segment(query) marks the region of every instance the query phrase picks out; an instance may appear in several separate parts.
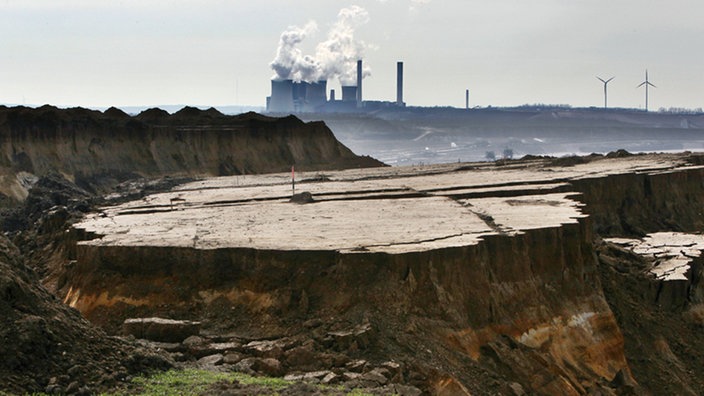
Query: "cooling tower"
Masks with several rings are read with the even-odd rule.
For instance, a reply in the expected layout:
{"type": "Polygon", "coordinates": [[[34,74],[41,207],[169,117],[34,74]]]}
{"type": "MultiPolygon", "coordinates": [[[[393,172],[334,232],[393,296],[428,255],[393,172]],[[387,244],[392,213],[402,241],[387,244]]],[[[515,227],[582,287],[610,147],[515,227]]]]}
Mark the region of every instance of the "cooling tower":
{"type": "Polygon", "coordinates": [[[403,62],[398,61],[400,62],[397,62],[397,97],[396,104],[399,106],[404,106],[403,99],[403,62]]]}
{"type": "MultiPolygon", "coordinates": [[[[363,64],[361,59],[357,61],[357,88],[356,95],[357,107],[362,107],[362,103],[363,99],[362,94],[362,88],[363,72],[362,68],[363,64]]],[[[343,95],[344,97],[344,93],[343,91],[343,95]]]]}
{"type": "Polygon", "coordinates": [[[342,101],[345,102],[353,102],[357,101],[358,96],[357,95],[358,91],[356,86],[342,86],[342,101]]]}
{"type": "Polygon", "coordinates": [[[327,100],[326,94],[327,88],[327,81],[322,80],[317,82],[309,83],[308,85],[305,96],[308,106],[316,107],[324,104],[327,100]]]}
{"type": "Polygon", "coordinates": [[[291,112],[294,110],[293,95],[293,80],[272,80],[271,83],[272,88],[268,111],[276,113],[282,113],[291,112]]]}
{"type": "Polygon", "coordinates": [[[299,82],[294,82],[293,84],[292,93],[294,102],[297,101],[304,101],[306,97],[306,94],[309,83],[305,82],[306,81],[303,81],[299,82]]]}

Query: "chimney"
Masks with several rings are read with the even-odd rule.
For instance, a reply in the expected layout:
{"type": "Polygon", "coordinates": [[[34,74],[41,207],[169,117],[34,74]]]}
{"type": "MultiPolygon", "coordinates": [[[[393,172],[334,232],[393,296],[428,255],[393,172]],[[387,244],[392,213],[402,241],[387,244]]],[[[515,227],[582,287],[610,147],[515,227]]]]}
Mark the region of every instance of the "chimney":
{"type": "Polygon", "coordinates": [[[403,100],[403,62],[399,61],[398,63],[397,61],[397,105],[401,107],[402,106],[404,105],[403,100]]]}
{"type": "Polygon", "coordinates": [[[361,59],[357,61],[357,90],[356,95],[357,103],[357,107],[362,107],[362,81],[363,77],[362,68],[362,61],[361,59]]]}
{"type": "Polygon", "coordinates": [[[465,98],[466,100],[466,104],[465,108],[468,109],[469,109],[469,89],[466,90],[466,96],[465,94],[466,98],[465,98]]]}

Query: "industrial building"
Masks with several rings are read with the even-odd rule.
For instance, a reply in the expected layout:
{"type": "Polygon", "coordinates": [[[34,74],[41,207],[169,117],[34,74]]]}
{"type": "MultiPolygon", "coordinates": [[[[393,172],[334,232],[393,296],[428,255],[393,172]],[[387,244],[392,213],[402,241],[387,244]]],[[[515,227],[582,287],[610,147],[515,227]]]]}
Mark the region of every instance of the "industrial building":
{"type": "Polygon", "coordinates": [[[395,102],[385,101],[364,101],[362,94],[362,83],[363,77],[362,60],[357,60],[357,84],[341,86],[342,93],[339,99],[334,89],[330,89],[329,98],[327,94],[327,80],[313,82],[271,79],[271,96],[267,97],[266,102],[267,112],[273,113],[356,112],[367,112],[390,107],[405,107],[403,100],[403,62],[397,62],[397,96],[395,102]]]}

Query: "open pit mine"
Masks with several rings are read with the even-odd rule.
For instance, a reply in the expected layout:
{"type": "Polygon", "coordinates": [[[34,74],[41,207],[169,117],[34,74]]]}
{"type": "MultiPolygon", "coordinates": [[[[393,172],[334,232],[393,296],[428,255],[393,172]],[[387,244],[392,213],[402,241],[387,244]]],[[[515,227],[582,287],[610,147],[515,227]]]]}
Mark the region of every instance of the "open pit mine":
{"type": "MultiPolygon", "coordinates": [[[[556,166],[545,160],[524,161],[502,165],[483,164],[381,169],[299,174],[298,190],[308,199],[292,199],[291,174],[213,178],[180,185],[170,191],[114,206],[106,206],[73,226],[86,240],[77,242],[74,265],[62,283],[64,302],[80,310],[88,319],[108,329],[117,329],[127,317],[157,316],[202,320],[221,332],[236,329],[247,337],[285,340],[309,332],[310,320],[317,320],[312,333],[313,351],[324,350],[326,343],[355,359],[394,360],[420,373],[425,382],[413,384],[425,390],[482,394],[502,377],[515,390],[543,394],[580,394],[638,388],[640,379],[629,364],[622,330],[602,290],[594,231],[603,227],[602,218],[619,216],[638,187],[650,188],[650,197],[675,193],[677,179],[690,180],[701,188],[704,167],[690,164],[684,156],[638,156],[596,160],[568,167],[556,166]],[[355,329],[364,329],[365,341],[352,346],[333,337],[340,332],[354,334],[355,329]],[[591,205],[604,211],[589,217],[591,205]]],[[[679,312],[700,301],[699,265],[694,262],[704,248],[704,236],[681,233],[658,234],[646,224],[657,219],[624,219],[617,223],[634,240],[613,239],[611,249],[622,248],[652,259],[651,267],[641,269],[643,278],[653,278],[646,302],[679,312]]],[[[660,216],[673,216],[666,206],[680,204],[664,199],[663,206],[629,210],[661,211],[660,216]]],[[[683,191],[688,199],[697,199],[687,186],[683,191]]]]}
{"type": "MultiPolygon", "coordinates": [[[[147,350],[159,349],[178,364],[282,377],[294,381],[354,386],[391,394],[483,395],[704,394],[704,287],[701,283],[704,218],[704,156],[689,153],[632,155],[622,151],[603,156],[544,158],[404,167],[369,167],[374,160],[354,156],[333,140],[327,142],[349,158],[336,170],[329,170],[313,154],[291,174],[285,147],[292,147],[290,138],[277,133],[260,144],[281,168],[243,172],[219,166],[227,156],[208,157],[202,146],[218,154],[217,145],[194,131],[209,133],[203,116],[140,122],[169,149],[193,150],[203,173],[162,185],[127,180],[108,189],[101,170],[97,179],[81,175],[84,184],[109,195],[87,206],[70,206],[95,194],[72,184],[76,179],[67,168],[64,179],[50,174],[53,184],[42,181],[35,156],[14,141],[13,158],[25,167],[5,167],[18,180],[40,179],[32,187],[7,183],[26,195],[25,213],[31,220],[38,187],[73,197],[44,210],[32,224],[7,232],[37,274],[36,282],[86,318],[85,329],[97,326],[109,334],[132,333],[147,350]],[[155,124],[181,131],[177,146],[155,124]],[[187,123],[190,131],[177,129],[187,123]]],[[[305,135],[295,147],[316,147],[317,136],[331,136],[323,124],[263,118],[254,125],[293,125],[305,135]]],[[[218,123],[218,142],[240,142],[242,132],[256,140],[262,130],[244,126],[234,132],[220,132],[227,121],[208,119],[207,126],[218,123]]],[[[150,177],[182,173],[181,161],[153,160],[150,177]],[[173,164],[167,171],[155,164],[173,164]]],[[[150,147],[151,158],[164,158],[158,145],[150,147]]],[[[111,148],[115,140],[102,134],[101,145],[111,148]]],[[[243,154],[248,145],[231,145],[243,154]]],[[[251,163],[269,163],[254,155],[251,163]]]]}

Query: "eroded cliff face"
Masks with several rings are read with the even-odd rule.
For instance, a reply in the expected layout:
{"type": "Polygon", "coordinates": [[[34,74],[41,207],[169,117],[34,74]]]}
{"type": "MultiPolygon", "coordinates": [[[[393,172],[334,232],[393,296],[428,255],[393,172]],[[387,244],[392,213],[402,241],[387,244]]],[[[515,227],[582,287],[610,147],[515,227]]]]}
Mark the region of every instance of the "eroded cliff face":
{"type": "Polygon", "coordinates": [[[259,338],[303,330],[300,324],[313,318],[324,318],[331,330],[344,323],[371,321],[378,337],[373,349],[359,354],[396,358],[430,370],[431,382],[454,377],[473,392],[481,393],[486,383],[478,382],[476,375],[493,375],[497,380],[514,381],[540,394],[583,394],[602,387],[620,372],[631,378],[623,351],[623,338],[602,294],[587,220],[565,227],[534,230],[515,236],[494,236],[477,245],[402,254],[308,251],[291,252],[244,249],[201,250],[181,248],[78,246],[78,263],[67,280],[66,302],[100,325],[117,330],[125,317],[161,315],[198,319],[208,315],[212,326],[230,330],[237,328],[259,338]],[[424,363],[403,351],[416,345],[424,363]]]}
{"type": "Polygon", "coordinates": [[[62,110],[48,105],[37,109],[0,107],[0,193],[15,201],[25,199],[28,190],[37,178],[52,172],[57,172],[82,187],[95,191],[104,191],[119,182],[138,177],[180,176],[205,176],[281,172],[295,165],[301,170],[338,169],[377,166],[383,165],[369,157],[358,157],[335,139],[331,131],[321,122],[304,123],[294,117],[279,119],[265,117],[254,113],[237,116],[225,116],[212,109],[205,111],[187,107],[172,115],[157,109],[148,110],[133,118],[113,107],[103,113],[79,108],[62,110]]]}
{"type": "Polygon", "coordinates": [[[96,323],[114,331],[125,317],[158,315],[173,318],[204,319],[212,331],[233,332],[266,339],[309,333],[316,348],[327,348],[326,334],[368,323],[374,331],[373,341],[345,349],[351,357],[380,361],[394,359],[422,374],[415,384],[431,392],[508,393],[564,394],[673,392],[696,394],[704,389],[697,375],[702,357],[695,351],[704,341],[696,331],[700,325],[701,267],[696,259],[683,288],[652,276],[653,263],[602,239],[600,235],[627,236],[636,225],[643,230],[660,229],[672,224],[695,227],[703,221],[696,208],[683,209],[678,206],[695,204],[701,194],[704,172],[695,158],[684,156],[586,160],[575,166],[555,166],[548,161],[526,161],[501,166],[443,167],[410,172],[328,173],[325,180],[304,185],[313,195],[313,204],[291,204],[272,174],[264,187],[233,187],[232,180],[205,181],[104,211],[76,227],[100,238],[77,244],[75,263],[57,283],[64,300],[96,323]],[[629,204],[643,187],[655,185],[645,200],[629,204]],[[675,361],[676,371],[672,378],[660,372],[675,361]],[[183,203],[171,208],[167,203],[176,195],[183,203]],[[667,304],[658,296],[673,291],[667,304]],[[609,233],[602,229],[614,221],[616,225],[609,233]],[[583,195],[574,196],[564,190],[583,191],[583,195]],[[219,223],[207,220],[220,212],[219,223]]]}
{"type": "MultiPolygon", "coordinates": [[[[596,244],[604,294],[624,336],[624,348],[632,373],[643,389],[655,394],[697,395],[704,393],[704,382],[700,368],[704,366],[702,331],[704,327],[704,290],[701,250],[697,243],[704,228],[704,172],[697,167],[675,171],[666,168],[652,174],[627,174],[605,179],[585,179],[574,183],[575,189],[584,192],[580,200],[586,204],[584,210],[589,213],[596,231],[604,240],[597,239],[596,244]]],[[[693,164],[701,164],[701,156],[692,156],[689,161],[693,164]]]]}

